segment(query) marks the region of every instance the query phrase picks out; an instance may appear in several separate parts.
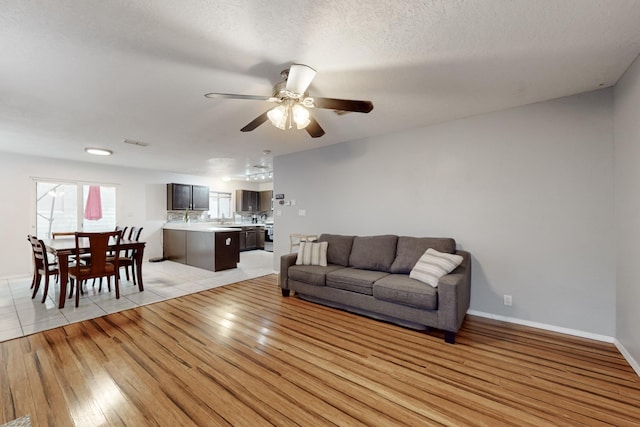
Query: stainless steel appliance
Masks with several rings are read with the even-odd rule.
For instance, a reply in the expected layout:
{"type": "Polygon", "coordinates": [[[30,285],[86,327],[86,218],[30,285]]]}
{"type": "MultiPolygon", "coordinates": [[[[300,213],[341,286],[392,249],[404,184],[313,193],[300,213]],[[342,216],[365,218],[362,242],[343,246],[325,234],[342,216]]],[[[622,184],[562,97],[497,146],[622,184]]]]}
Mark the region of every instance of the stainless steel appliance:
{"type": "Polygon", "coordinates": [[[264,227],[265,239],[264,250],[269,252],[273,252],[273,223],[265,223],[264,227]]]}

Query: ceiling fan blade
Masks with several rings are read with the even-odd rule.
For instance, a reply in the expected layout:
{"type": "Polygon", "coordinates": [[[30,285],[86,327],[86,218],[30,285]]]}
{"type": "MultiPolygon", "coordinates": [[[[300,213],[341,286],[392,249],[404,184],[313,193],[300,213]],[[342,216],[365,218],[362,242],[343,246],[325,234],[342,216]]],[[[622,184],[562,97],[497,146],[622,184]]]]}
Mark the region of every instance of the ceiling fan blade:
{"type": "Polygon", "coordinates": [[[316,138],[323,136],[325,132],[313,116],[310,115],[309,119],[310,121],[309,125],[307,125],[305,129],[309,134],[311,137],[316,138]]]}
{"type": "Polygon", "coordinates": [[[299,64],[292,64],[289,71],[286,83],[286,90],[293,93],[302,95],[305,94],[310,84],[316,75],[316,71],[307,65],[299,64]]]}
{"type": "Polygon", "coordinates": [[[252,131],[262,124],[268,120],[267,112],[265,112],[257,117],[241,129],[242,132],[247,132],[252,131]]]}
{"type": "Polygon", "coordinates": [[[270,96],[250,95],[235,94],[219,93],[208,93],[203,96],[208,98],[221,99],[239,99],[256,100],[269,101],[274,102],[278,100],[270,96]]]}
{"type": "Polygon", "coordinates": [[[358,112],[363,113],[368,113],[373,110],[373,105],[370,101],[338,99],[332,98],[313,97],[313,103],[316,108],[358,112]]]}

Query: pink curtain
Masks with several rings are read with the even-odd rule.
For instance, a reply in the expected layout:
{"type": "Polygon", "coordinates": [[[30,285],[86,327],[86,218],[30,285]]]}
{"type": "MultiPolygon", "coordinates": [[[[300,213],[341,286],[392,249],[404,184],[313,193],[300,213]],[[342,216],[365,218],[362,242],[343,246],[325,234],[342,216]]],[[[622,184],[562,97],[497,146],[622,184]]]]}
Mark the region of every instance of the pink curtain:
{"type": "Polygon", "coordinates": [[[90,186],[84,213],[84,218],[88,220],[98,220],[102,218],[102,210],[101,203],[100,186],[90,186]]]}

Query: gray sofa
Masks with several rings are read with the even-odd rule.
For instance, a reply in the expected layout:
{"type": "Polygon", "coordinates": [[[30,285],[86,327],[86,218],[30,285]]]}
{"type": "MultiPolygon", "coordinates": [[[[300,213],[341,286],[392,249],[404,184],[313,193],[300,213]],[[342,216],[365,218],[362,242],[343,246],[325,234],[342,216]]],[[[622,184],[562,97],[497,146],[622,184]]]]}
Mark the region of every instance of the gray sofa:
{"type": "Polygon", "coordinates": [[[289,296],[292,290],[300,298],[313,302],[353,312],[419,330],[434,328],[443,330],[446,343],[453,343],[470,304],[471,261],[469,252],[456,249],[455,240],[450,238],[422,238],[390,235],[368,236],[354,236],[322,234],[318,240],[327,242],[327,266],[313,265],[296,265],[297,253],[281,256],[280,283],[283,297],[289,296]],[[436,288],[408,277],[412,268],[428,248],[447,253],[454,253],[463,256],[463,262],[451,273],[440,278],[436,288]]]}

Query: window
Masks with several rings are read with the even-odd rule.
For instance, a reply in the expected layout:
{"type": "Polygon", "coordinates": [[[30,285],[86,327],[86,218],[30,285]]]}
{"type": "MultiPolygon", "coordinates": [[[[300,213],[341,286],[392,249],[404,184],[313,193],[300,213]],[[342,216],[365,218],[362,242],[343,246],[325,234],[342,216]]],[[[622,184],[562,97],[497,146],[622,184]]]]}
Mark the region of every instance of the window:
{"type": "Polygon", "coordinates": [[[36,183],[36,235],[40,238],[52,238],[52,232],[89,231],[107,231],[115,229],[116,223],[116,187],[107,185],[92,185],[75,182],[38,181],[36,183]]]}
{"type": "Polygon", "coordinates": [[[216,218],[220,219],[231,218],[231,193],[211,191],[210,193],[209,214],[211,218],[216,218]]]}

